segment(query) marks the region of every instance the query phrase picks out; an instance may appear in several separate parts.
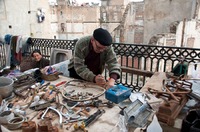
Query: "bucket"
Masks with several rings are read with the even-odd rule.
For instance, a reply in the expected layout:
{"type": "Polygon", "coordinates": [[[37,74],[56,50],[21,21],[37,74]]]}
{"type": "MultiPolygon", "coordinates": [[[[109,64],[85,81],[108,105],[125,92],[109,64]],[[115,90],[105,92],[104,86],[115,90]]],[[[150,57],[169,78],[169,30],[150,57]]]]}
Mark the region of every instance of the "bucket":
{"type": "Polygon", "coordinates": [[[8,97],[11,96],[11,95],[13,91],[13,85],[14,81],[12,79],[5,77],[0,77],[0,95],[1,95],[3,99],[8,97]]]}

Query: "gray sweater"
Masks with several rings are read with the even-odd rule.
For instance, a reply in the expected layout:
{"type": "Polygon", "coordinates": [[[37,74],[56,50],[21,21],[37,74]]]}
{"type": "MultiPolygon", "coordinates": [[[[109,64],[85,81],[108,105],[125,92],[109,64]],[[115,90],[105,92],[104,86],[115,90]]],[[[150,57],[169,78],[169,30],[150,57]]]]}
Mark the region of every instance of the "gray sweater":
{"type": "MultiPolygon", "coordinates": [[[[84,64],[86,56],[88,55],[89,51],[89,46],[91,39],[92,36],[85,36],[87,37],[83,37],[78,40],[75,46],[74,54],[72,59],[70,59],[70,62],[68,66],[69,69],[73,67],[78,75],[85,80],[93,82],[93,80],[96,75],[86,67],[88,66],[84,64]]],[[[119,63],[117,62],[117,58],[112,46],[109,46],[106,50],[100,53],[100,61],[101,73],[102,73],[105,67],[105,64],[107,64],[107,67],[109,71],[109,75],[110,74],[114,73],[117,74],[119,78],[120,77],[120,73],[121,71],[119,63]]]]}

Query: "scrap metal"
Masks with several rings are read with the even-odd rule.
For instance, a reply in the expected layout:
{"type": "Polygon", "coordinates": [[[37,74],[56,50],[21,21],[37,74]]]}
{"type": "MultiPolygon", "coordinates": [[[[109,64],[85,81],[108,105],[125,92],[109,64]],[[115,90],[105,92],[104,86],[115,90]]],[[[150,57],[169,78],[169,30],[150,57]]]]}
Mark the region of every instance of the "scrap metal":
{"type": "Polygon", "coordinates": [[[157,114],[158,120],[168,124],[170,126],[174,125],[175,120],[181,110],[187,102],[188,100],[188,94],[191,93],[192,83],[179,78],[172,78],[167,80],[170,82],[163,83],[164,85],[163,84],[164,91],[159,91],[152,88],[148,88],[148,91],[151,93],[156,95],[156,97],[161,98],[165,101],[159,106],[159,111],[158,109],[157,114]]]}

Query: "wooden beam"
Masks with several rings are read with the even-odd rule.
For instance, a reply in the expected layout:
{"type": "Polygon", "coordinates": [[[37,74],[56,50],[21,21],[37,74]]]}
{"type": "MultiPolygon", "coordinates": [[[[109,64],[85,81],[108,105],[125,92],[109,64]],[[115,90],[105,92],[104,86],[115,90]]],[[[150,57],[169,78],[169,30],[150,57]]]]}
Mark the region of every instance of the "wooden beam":
{"type": "Polygon", "coordinates": [[[150,77],[154,74],[154,72],[142,70],[134,68],[125,67],[121,66],[122,73],[123,72],[129,73],[133,74],[145,76],[150,77]]]}

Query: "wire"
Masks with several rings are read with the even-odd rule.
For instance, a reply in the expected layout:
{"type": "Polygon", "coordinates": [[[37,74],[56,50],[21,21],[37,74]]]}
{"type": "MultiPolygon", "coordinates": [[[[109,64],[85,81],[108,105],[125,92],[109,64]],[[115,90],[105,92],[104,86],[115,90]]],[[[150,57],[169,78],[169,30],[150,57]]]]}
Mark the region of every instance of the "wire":
{"type": "Polygon", "coordinates": [[[4,9],[5,19],[6,20],[7,19],[7,15],[6,8],[5,0],[3,0],[4,9]]]}

